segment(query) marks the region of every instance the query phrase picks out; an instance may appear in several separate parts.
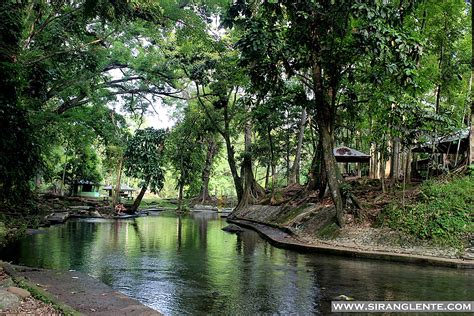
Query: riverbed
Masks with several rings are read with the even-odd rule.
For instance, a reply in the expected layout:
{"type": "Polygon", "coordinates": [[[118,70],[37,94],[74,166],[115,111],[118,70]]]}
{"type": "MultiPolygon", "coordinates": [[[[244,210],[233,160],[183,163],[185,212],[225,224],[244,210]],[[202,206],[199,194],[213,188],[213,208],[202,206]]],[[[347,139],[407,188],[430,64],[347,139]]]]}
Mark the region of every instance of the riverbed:
{"type": "Polygon", "coordinates": [[[2,251],[0,259],[22,265],[53,269],[81,271],[101,280],[115,289],[167,315],[193,314],[246,314],[269,313],[294,314],[326,314],[330,309],[330,301],[341,294],[359,300],[474,300],[474,271],[396,263],[314,254],[306,254],[275,248],[252,231],[246,230],[237,236],[220,230],[228,224],[215,212],[197,212],[178,217],[172,211],[128,220],[80,219],[40,230],[2,251]]]}

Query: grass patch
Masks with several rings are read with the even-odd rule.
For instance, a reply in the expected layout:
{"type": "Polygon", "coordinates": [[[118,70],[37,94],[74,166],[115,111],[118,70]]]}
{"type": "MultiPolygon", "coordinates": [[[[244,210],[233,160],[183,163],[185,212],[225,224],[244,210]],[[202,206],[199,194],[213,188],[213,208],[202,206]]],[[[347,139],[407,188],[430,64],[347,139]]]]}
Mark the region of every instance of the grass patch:
{"type": "Polygon", "coordinates": [[[325,239],[334,239],[339,235],[340,231],[340,230],[339,226],[335,223],[330,223],[322,228],[317,234],[318,237],[325,239]]]}
{"type": "Polygon", "coordinates": [[[432,240],[437,244],[454,246],[459,248],[463,248],[463,242],[468,235],[474,233],[474,224],[473,220],[474,212],[474,176],[466,176],[434,181],[427,181],[421,187],[421,191],[417,200],[410,203],[404,207],[399,201],[391,204],[384,209],[379,216],[378,221],[380,225],[389,227],[403,232],[422,240],[432,240]]]}
{"type": "Polygon", "coordinates": [[[140,203],[140,207],[151,207],[151,206],[155,207],[172,208],[176,208],[176,204],[167,199],[163,199],[158,197],[148,196],[150,197],[144,197],[140,203]]]}
{"type": "Polygon", "coordinates": [[[28,282],[22,278],[16,278],[15,281],[18,285],[20,287],[29,291],[33,297],[45,303],[53,306],[56,310],[60,311],[63,315],[70,316],[77,316],[81,314],[69,306],[61,302],[56,299],[50,294],[46,292],[42,289],[28,282]]]}
{"type": "Polygon", "coordinates": [[[2,214],[0,216],[0,247],[4,246],[11,242],[16,240],[24,236],[26,232],[27,227],[35,227],[36,222],[33,217],[33,219],[29,219],[22,216],[15,217],[2,214]]]}
{"type": "Polygon", "coordinates": [[[299,215],[305,211],[308,206],[307,204],[304,204],[297,207],[287,207],[287,209],[274,221],[279,224],[284,224],[292,220],[299,215]]]}

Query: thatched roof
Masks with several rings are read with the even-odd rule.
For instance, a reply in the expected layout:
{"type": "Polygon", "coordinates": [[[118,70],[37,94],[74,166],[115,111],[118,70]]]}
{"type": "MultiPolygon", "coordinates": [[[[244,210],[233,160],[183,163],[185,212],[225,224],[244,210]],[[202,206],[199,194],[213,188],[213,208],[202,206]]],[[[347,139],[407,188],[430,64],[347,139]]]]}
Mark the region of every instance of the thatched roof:
{"type": "Polygon", "coordinates": [[[366,163],[370,162],[370,155],[365,154],[361,152],[351,148],[343,146],[339,147],[335,147],[333,151],[337,162],[362,162],[366,163]]]}

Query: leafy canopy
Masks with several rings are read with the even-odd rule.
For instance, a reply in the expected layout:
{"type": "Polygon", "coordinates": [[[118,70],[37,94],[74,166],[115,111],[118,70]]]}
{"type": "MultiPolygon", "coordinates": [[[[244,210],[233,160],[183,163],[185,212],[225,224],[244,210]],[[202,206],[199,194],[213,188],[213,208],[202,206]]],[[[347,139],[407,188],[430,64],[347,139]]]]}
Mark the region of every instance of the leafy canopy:
{"type": "Polygon", "coordinates": [[[163,151],[166,134],[165,130],[161,129],[146,128],[146,129],[137,130],[134,136],[129,140],[125,154],[125,162],[124,160],[125,174],[128,176],[134,177],[143,181],[143,186],[149,186],[152,193],[156,193],[163,188],[164,174],[162,168],[162,151],[163,151]]]}

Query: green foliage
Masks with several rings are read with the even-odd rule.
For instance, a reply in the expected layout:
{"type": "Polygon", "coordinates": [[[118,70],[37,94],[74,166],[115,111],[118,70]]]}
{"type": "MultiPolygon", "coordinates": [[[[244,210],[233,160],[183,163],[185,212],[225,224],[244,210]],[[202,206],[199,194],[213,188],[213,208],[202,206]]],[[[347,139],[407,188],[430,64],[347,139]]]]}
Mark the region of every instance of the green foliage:
{"type": "Polygon", "coordinates": [[[137,130],[134,136],[129,141],[125,152],[124,161],[125,175],[137,178],[143,181],[142,186],[144,185],[148,186],[153,193],[157,193],[163,186],[164,176],[162,168],[163,164],[163,154],[162,156],[166,134],[165,130],[158,130],[151,128],[147,128],[145,129],[137,130]]]}
{"type": "Polygon", "coordinates": [[[28,121],[25,112],[17,108],[10,106],[0,107],[0,124],[1,128],[0,147],[0,202],[13,201],[17,202],[28,197],[30,192],[29,180],[33,178],[39,168],[40,154],[40,150],[37,140],[35,130],[28,121]]]}
{"type": "Polygon", "coordinates": [[[471,4],[463,0],[427,1],[296,1],[279,0],[258,2],[241,0],[179,1],[37,1],[30,2],[7,0],[0,5],[0,74],[0,129],[0,201],[28,197],[33,177],[40,176],[48,181],[59,181],[66,170],[66,183],[79,178],[97,181],[108,174],[116,172],[125,152],[127,174],[146,182],[150,178],[152,190],[160,190],[163,180],[164,154],[143,144],[163,142],[162,135],[138,131],[126,148],[129,135],[127,123],[121,114],[123,110],[141,125],[144,114],[157,103],[184,107],[165,145],[169,176],[174,178],[166,189],[179,185],[186,186],[188,197],[198,192],[205,155],[205,144],[210,135],[220,134],[226,143],[228,167],[223,159],[217,159],[209,186],[215,194],[233,195],[240,181],[238,157],[252,160],[256,175],[264,173],[270,164],[277,175],[275,186],[286,185],[285,174],[295,153],[300,115],[303,108],[307,110],[308,122],[304,137],[301,169],[308,170],[318,142],[316,101],[321,100],[332,106],[329,116],[335,144],[347,145],[366,152],[373,146],[385,161],[393,150],[386,145],[392,138],[399,138],[405,150],[432,133],[444,134],[465,127],[472,51],[471,4]],[[252,123],[252,145],[244,150],[242,130],[247,123],[252,123]],[[321,85],[317,88],[312,73],[314,65],[322,68],[321,85]],[[222,27],[215,27],[218,14],[224,22],[222,27]],[[177,104],[176,98],[187,100],[177,104]]]}
{"type": "Polygon", "coordinates": [[[5,243],[5,238],[7,235],[7,230],[5,224],[2,222],[0,222],[0,247],[2,247],[5,243]]]}
{"type": "Polygon", "coordinates": [[[469,175],[474,176],[474,164],[470,164],[468,167],[468,169],[469,175]]]}
{"type": "Polygon", "coordinates": [[[449,181],[430,181],[423,184],[421,189],[419,201],[413,203],[404,207],[399,203],[393,204],[384,209],[379,220],[382,224],[409,234],[421,239],[433,240],[436,243],[462,246],[463,239],[469,233],[474,233],[474,224],[472,220],[474,213],[474,177],[470,176],[464,176],[466,177],[454,178],[449,181]]]}
{"type": "Polygon", "coordinates": [[[172,130],[167,138],[165,149],[165,154],[170,165],[174,171],[174,176],[177,177],[177,186],[187,186],[187,196],[193,196],[199,194],[201,182],[201,175],[206,157],[205,156],[205,137],[213,137],[206,128],[207,121],[205,117],[195,109],[194,110],[190,107],[185,112],[183,120],[177,123],[172,130]]]}

